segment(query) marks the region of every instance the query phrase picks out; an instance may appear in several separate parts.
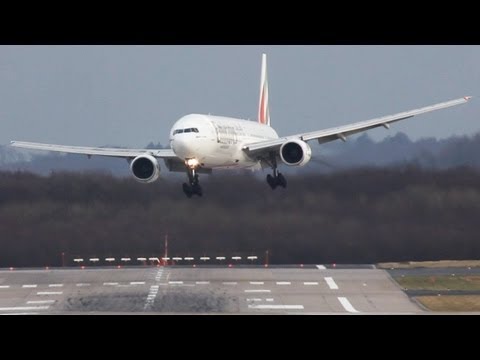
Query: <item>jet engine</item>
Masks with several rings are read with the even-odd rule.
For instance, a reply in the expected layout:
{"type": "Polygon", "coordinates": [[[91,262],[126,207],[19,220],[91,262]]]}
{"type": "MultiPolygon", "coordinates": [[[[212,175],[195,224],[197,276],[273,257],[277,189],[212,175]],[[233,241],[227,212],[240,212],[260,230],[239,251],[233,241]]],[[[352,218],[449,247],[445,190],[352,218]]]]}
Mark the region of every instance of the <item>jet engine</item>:
{"type": "Polygon", "coordinates": [[[307,164],[311,159],[312,153],[310,146],[306,142],[299,140],[293,140],[283,144],[280,149],[280,155],[281,159],[286,165],[293,166],[303,166],[307,164]]]}
{"type": "Polygon", "coordinates": [[[137,156],[130,164],[130,168],[133,174],[134,178],[138,181],[142,183],[151,183],[157,180],[160,174],[160,166],[156,158],[148,154],[137,156]]]}

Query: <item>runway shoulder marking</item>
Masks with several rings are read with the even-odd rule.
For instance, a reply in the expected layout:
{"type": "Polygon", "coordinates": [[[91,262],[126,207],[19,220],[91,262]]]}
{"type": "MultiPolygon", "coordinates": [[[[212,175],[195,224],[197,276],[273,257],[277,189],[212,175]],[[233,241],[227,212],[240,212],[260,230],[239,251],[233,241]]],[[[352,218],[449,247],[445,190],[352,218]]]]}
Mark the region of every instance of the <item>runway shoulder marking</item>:
{"type": "Polygon", "coordinates": [[[338,290],[339,288],[337,284],[335,282],[332,277],[326,277],[324,278],[326,282],[330,289],[334,290],[338,290]]]}
{"type": "Polygon", "coordinates": [[[49,284],[50,289],[51,288],[62,287],[65,285],[61,284],[49,284]]]}
{"type": "Polygon", "coordinates": [[[244,291],[244,292],[249,293],[269,293],[272,291],[268,289],[247,289],[245,290],[244,291]]]}
{"type": "Polygon", "coordinates": [[[253,309],[261,309],[284,310],[303,310],[305,306],[301,305],[266,305],[260,304],[262,305],[248,305],[248,308],[253,309]]]}
{"type": "Polygon", "coordinates": [[[324,270],[327,268],[323,265],[316,265],[316,267],[320,270],[324,270]]]}
{"type": "Polygon", "coordinates": [[[22,285],[22,288],[37,288],[37,285],[35,284],[28,285],[28,284],[26,285],[22,285]]]}
{"type": "Polygon", "coordinates": [[[314,286],[320,284],[317,282],[304,282],[304,285],[307,286],[314,286]]]}
{"type": "Polygon", "coordinates": [[[36,295],[62,295],[63,293],[63,291],[57,291],[59,292],[51,291],[41,291],[36,293],[38,294],[36,295]]]}
{"type": "Polygon", "coordinates": [[[346,297],[338,297],[338,299],[342,305],[345,309],[347,311],[351,313],[359,313],[359,311],[355,309],[346,297]]]}
{"type": "Polygon", "coordinates": [[[280,282],[276,282],[276,285],[291,285],[291,282],[281,281],[280,282]]]}

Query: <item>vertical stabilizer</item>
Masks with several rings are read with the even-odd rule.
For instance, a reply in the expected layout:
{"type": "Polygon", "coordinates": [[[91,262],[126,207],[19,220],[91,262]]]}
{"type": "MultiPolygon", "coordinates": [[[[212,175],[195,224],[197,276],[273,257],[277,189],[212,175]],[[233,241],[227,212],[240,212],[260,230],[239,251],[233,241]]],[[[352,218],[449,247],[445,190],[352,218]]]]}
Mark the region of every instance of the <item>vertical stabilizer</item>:
{"type": "Polygon", "coordinates": [[[258,115],[258,122],[262,124],[270,126],[269,98],[268,89],[267,66],[267,58],[266,54],[263,54],[262,57],[261,80],[260,87],[259,110],[258,115]]]}

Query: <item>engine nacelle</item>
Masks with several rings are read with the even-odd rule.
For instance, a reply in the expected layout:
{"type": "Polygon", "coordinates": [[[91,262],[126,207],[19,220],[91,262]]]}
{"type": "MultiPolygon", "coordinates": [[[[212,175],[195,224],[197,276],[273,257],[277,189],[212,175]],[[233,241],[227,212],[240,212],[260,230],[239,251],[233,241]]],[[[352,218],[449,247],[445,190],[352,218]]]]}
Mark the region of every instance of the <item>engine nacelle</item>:
{"type": "Polygon", "coordinates": [[[151,183],[157,180],[160,174],[160,166],[156,158],[148,154],[137,156],[130,164],[130,168],[133,174],[134,178],[138,181],[142,183],[151,183]]]}
{"type": "Polygon", "coordinates": [[[307,164],[311,159],[312,153],[310,146],[306,142],[299,140],[293,140],[283,144],[280,149],[280,155],[281,159],[286,165],[293,166],[303,166],[307,164]]]}

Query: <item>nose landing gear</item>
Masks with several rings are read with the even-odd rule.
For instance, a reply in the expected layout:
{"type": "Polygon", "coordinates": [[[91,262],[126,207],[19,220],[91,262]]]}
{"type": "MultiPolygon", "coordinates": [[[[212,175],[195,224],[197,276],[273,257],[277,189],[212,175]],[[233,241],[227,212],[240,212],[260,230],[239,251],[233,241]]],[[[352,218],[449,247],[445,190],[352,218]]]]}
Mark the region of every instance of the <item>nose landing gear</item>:
{"type": "Polygon", "coordinates": [[[202,189],[199,183],[199,177],[197,173],[196,172],[196,165],[192,165],[190,161],[190,160],[186,162],[187,168],[187,172],[189,183],[183,183],[183,190],[185,194],[188,198],[191,198],[194,194],[200,197],[204,194],[203,193],[202,189]]]}

